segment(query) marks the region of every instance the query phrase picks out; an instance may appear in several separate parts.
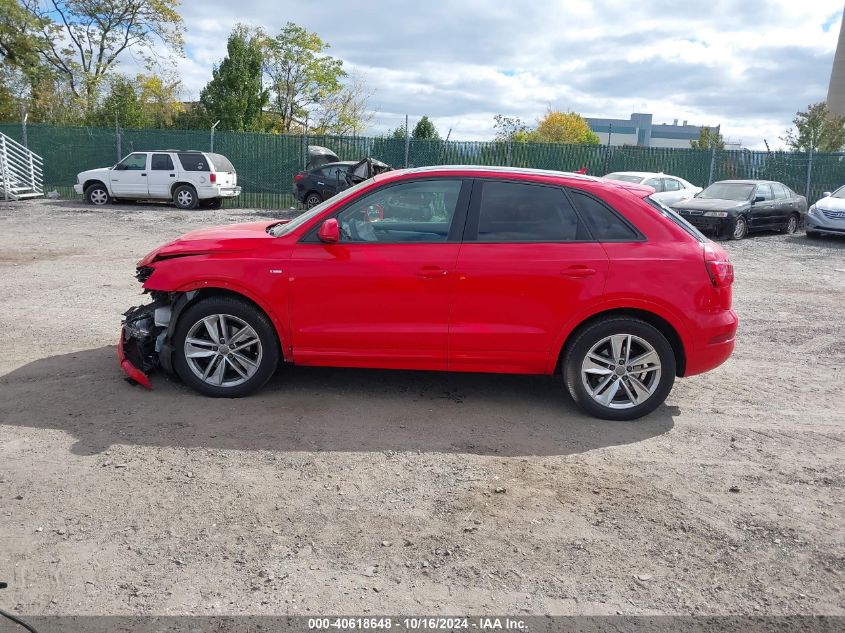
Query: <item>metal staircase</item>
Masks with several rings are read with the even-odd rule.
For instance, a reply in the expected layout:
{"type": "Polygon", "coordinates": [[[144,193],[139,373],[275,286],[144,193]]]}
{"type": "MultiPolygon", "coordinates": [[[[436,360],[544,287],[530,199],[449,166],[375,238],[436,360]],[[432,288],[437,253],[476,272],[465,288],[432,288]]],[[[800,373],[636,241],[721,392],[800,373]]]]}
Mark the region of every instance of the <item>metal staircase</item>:
{"type": "Polygon", "coordinates": [[[36,197],[43,195],[43,161],[42,157],[32,152],[27,148],[4,134],[0,133],[0,199],[7,200],[18,200],[36,197]]]}

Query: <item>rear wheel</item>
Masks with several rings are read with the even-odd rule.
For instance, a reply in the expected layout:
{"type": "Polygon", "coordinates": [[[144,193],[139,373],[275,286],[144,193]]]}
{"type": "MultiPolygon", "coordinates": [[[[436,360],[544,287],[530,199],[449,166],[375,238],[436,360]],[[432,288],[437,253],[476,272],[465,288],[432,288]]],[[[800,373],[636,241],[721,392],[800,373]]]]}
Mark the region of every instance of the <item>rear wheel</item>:
{"type": "Polygon", "coordinates": [[[99,183],[91,185],[85,190],[85,199],[91,204],[98,206],[104,205],[110,202],[110,196],[106,187],[99,183]]]}
{"type": "Polygon", "coordinates": [[[608,420],[632,420],[648,414],[662,404],[673,386],[676,367],[673,349],[661,332],[646,322],[631,317],[609,317],[590,325],[578,333],[567,350],[563,363],[564,377],[569,393],[578,406],[591,415],[608,420]]]}
{"type": "Polygon", "coordinates": [[[782,231],[785,234],[794,234],[798,227],[799,222],[799,218],[797,214],[791,214],[783,228],[782,231]]]}
{"type": "Polygon", "coordinates": [[[191,210],[196,208],[198,204],[198,198],[195,188],[189,185],[181,185],[174,190],[173,197],[173,202],[179,209],[191,210]]]}
{"type": "Polygon", "coordinates": [[[321,203],[322,199],[319,194],[315,192],[310,192],[306,197],[304,203],[306,208],[309,209],[321,203]]]}
{"type": "Polygon", "coordinates": [[[264,313],[249,303],[230,297],[213,297],[202,300],[186,309],[180,318],[173,336],[173,355],[174,369],[184,382],[202,394],[214,397],[240,397],[252,393],[264,385],[274,373],[279,363],[279,346],[272,323],[264,313]]]}

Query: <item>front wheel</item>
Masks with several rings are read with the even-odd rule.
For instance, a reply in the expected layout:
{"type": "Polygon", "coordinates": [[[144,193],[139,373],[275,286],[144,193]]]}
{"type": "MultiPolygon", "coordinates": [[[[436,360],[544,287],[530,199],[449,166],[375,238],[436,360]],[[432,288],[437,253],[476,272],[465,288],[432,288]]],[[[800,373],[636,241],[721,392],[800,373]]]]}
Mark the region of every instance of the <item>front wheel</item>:
{"type": "Polygon", "coordinates": [[[274,373],[279,363],[279,345],[273,325],[264,313],[249,303],[230,297],[213,297],[200,301],[186,309],[180,318],[173,336],[173,360],[174,368],[182,381],[204,395],[215,397],[240,397],[248,395],[262,387],[274,373]]]}
{"type": "Polygon", "coordinates": [[[738,216],[735,220],[731,232],[731,239],[736,240],[740,240],[746,237],[748,232],[748,227],[747,220],[742,216],[738,216]]]}
{"type": "Polygon", "coordinates": [[[645,321],[628,317],[610,317],[594,323],[578,333],[568,348],[563,363],[564,379],[570,394],[578,406],[590,415],[608,420],[631,420],[639,418],[655,410],[667,397],[674,383],[676,367],[673,349],[663,334],[645,321]]]}
{"type": "Polygon", "coordinates": [[[96,206],[101,206],[110,202],[110,196],[107,189],[104,185],[98,183],[89,186],[85,191],[85,197],[88,202],[96,206]]]}

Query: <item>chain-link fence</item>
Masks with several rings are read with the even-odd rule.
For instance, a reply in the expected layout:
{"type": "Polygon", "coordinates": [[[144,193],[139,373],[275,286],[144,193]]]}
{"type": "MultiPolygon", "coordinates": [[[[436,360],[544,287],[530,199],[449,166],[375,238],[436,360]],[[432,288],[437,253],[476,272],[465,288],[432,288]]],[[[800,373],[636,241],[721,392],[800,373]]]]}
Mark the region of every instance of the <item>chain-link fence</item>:
{"type": "MultiPolygon", "coordinates": [[[[243,194],[237,199],[227,202],[227,206],[258,208],[283,208],[297,205],[292,193],[293,176],[305,166],[307,144],[329,147],[345,161],[371,156],[396,167],[444,164],[499,165],[570,171],[586,168],[589,174],[601,175],[614,171],[651,171],[677,175],[701,187],[722,179],[745,178],[778,180],[807,197],[810,204],[845,182],[845,154],[833,154],[728,150],[723,151],[623,146],[619,147],[496,142],[429,141],[368,137],[289,136],[218,131],[213,137],[214,150],[227,156],[235,166],[243,194]]],[[[111,165],[131,151],[176,149],[210,150],[212,141],[211,131],[191,130],[133,130],[79,127],[62,127],[39,124],[27,126],[27,145],[43,157],[45,190],[55,189],[70,197],[77,173],[88,169],[111,165]]],[[[18,124],[0,124],[0,132],[23,142],[24,129],[18,124]]]]}

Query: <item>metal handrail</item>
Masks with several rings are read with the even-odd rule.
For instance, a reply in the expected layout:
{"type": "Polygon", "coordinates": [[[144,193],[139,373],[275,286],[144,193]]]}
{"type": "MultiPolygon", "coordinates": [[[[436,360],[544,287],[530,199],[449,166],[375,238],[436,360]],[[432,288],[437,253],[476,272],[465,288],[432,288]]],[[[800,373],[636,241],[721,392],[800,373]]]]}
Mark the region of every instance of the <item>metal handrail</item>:
{"type": "Polygon", "coordinates": [[[43,195],[43,158],[4,134],[0,133],[0,188],[6,200],[16,200],[34,195],[43,195]]]}

